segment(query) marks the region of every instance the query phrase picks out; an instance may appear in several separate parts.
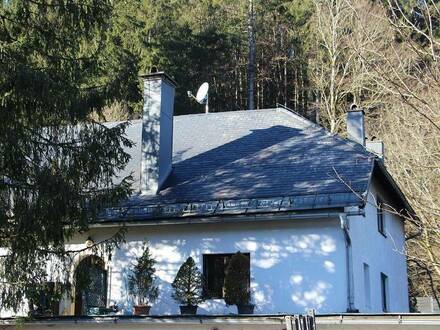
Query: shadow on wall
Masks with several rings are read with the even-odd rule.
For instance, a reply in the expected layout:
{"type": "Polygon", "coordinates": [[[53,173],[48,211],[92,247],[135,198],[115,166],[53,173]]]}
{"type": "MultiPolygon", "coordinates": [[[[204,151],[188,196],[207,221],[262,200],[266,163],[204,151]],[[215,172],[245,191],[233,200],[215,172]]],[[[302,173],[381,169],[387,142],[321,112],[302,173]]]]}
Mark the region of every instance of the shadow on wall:
{"type": "MultiPolygon", "coordinates": [[[[179,314],[178,304],[171,298],[172,290],[171,284],[179,268],[188,256],[192,256],[201,271],[203,268],[202,261],[204,253],[233,253],[239,250],[251,253],[251,282],[253,301],[256,305],[256,313],[303,312],[311,308],[325,311],[334,309],[334,297],[343,295],[343,284],[333,285],[342,281],[345,274],[343,269],[337,269],[335,264],[343,264],[343,261],[338,259],[336,251],[341,249],[337,244],[329,229],[320,229],[321,234],[291,234],[279,229],[259,229],[252,233],[248,232],[238,238],[232,227],[222,232],[198,229],[194,231],[183,229],[178,232],[155,231],[149,235],[151,252],[156,260],[156,274],[160,291],[159,298],[151,309],[151,314],[179,314]],[[182,239],[170,239],[165,237],[176,237],[178,234],[182,239]]],[[[141,255],[143,246],[142,237],[135,237],[116,252],[114,258],[112,282],[114,286],[112,291],[115,299],[124,312],[130,314],[133,303],[128,296],[127,281],[130,270],[137,256],[141,255]]],[[[199,314],[227,314],[236,312],[235,306],[226,307],[223,300],[217,299],[207,301],[199,306],[199,314]]]]}

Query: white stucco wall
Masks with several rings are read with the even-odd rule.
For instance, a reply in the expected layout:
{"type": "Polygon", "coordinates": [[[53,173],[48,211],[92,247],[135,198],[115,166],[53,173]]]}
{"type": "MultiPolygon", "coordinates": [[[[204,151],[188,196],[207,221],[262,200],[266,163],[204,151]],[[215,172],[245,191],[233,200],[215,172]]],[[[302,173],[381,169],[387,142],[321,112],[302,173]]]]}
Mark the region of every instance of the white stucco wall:
{"type": "MultiPolygon", "coordinates": [[[[381,282],[380,273],[382,272],[388,276],[389,312],[409,312],[407,271],[406,258],[404,252],[405,245],[404,234],[404,223],[401,218],[393,214],[384,212],[386,238],[378,231],[376,203],[378,188],[377,182],[373,181],[368,198],[368,203],[365,209],[365,217],[358,216],[350,218],[350,234],[352,242],[353,268],[355,292],[354,291],[355,303],[355,307],[361,312],[382,312],[382,305],[381,282]],[[368,307],[365,291],[364,270],[364,263],[369,264],[370,280],[370,292],[371,302],[368,307]]],[[[388,196],[382,191],[378,191],[384,203],[388,202],[388,196]]]]}
{"type": "MultiPolygon", "coordinates": [[[[345,242],[338,218],[309,220],[285,220],[213,224],[193,224],[129,227],[125,237],[126,241],[118,250],[114,251],[111,261],[105,260],[108,273],[108,303],[115,301],[125,314],[131,314],[132,304],[127,291],[127,280],[131,268],[142,251],[143,242],[147,240],[157,262],[156,269],[160,291],[159,299],[152,307],[151,314],[179,314],[178,304],[171,299],[171,284],[180,265],[191,255],[202,271],[203,254],[222,253],[249,252],[251,257],[251,284],[253,292],[253,301],[256,305],[255,313],[303,313],[312,307],[319,313],[345,313],[347,308],[347,283],[345,242]]],[[[404,224],[400,217],[385,213],[386,238],[378,232],[375,203],[377,192],[376,186],[373,182],[364,216],[349,216],[352,247],[352,264],[354,284],[354,306],[361,312],[382,312],[380,272],[388,275],[389,312],[408,312],[408,290],[406,260],[404,253],[404,224]],[[368,264],[370,272],[370,306],[366,304],[364,273],[364,263],[368,264]]],[[[117,228],[92,228],[88,233],[74,239],[68,248],[82,248],[89,235],[96,243],[110,237],[117,228]]],[[[209,300],[199,306],[199,314],[227,314],[236,312],[235,306],[227,308],[222,300],[209,300]]],[[[75,306],[67,299],[59,306],[62,314],[72,314],[75,306]]],[[[380,191],[381,198],[387,203],[387,196],[380,191]]]]}
{"type": "MultiPolygon", "coordinates": [[[[110,264],[109,299],[115,300],[125,313],[131,313],[132,304],[127,295],[127,278],[130,268],[142,251],[142,242],[148,239],[153,257],[157,260],[156,269],[160,291],[159,299],[152,307],[151,314],[179,314],[178,304],[171,299],[171,284],[180,266],[188,256],[192,256],[202,271],[202,255],[206,253],[233,253],[239,250],[250,253],[251,263],[251,284],[253,291],[253,299],[256,306],[255,313],[303,313],[313,307],[320,313],[345,312],[347,307],[346,290],[345,246],[338,219],[328,220],[299,221],[293,220],[252,223],[218,224],[200,224],[169,226],[141,227],[130,227],[126,237],[127,242],[115,253],[110,264]]],[[[222,300],[209,300],[199,306],[199,314],[213,314],[236,313],[236,307],[227,308],[222,300]]],[[[97,242],[111,233],[109,229],[96,229],[89,233],[97,242]]],[[[77,242],[82,245],[86,237],[80,237],[77,242]]]]}

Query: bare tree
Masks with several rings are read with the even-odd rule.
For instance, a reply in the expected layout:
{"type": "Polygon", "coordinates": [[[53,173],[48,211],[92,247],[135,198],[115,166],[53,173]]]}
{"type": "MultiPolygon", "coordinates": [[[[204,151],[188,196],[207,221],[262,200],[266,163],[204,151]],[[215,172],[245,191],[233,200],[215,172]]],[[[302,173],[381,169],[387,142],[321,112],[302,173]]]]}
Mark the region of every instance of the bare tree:
{"type": "Polygon", "coordinates": [[[343,112],[345,97],[348,92],[346,85],[349,78],[353,55],[347,47],[351,32],[347,29],[349,28],[352,16],[348,6],[345,0],[314,0],[316,10],[314,23],[315,27],[316,39],[318,43],[314,57],[312,69],[312,78],[317,95],[320,108],[320,118],[331,132],[337,133],[340,125],[343,120],[343,112]]]}
{"type": "Polygon", "coordinates": [[[440,94],[440,37],[438,33],[440,16],[439,7],[435,1],[417,2],[412,3],[412,7],[403,7],[402,2],[395,0],[389,0],[383,5],[377,3],[375,12],[360,11],[353,1],[347,2],[358,20],[367,19],[362,25],[365,43],[363,49],[357,49],[358,54],[365,64],[365,73],[373,83],[373,87],[381,97],[381,104],[375,118],[370,118],[369,129],[383,139],[387,146],[387,166],[399,183],[417,213],[417,218],[407,222],[407,235],[413,239],[407,241],[408,257],[412,287],[415,295],[432,295],[438,302],[440,283],[440,94]],[[367,32],[370,26],[381,26],[384,32],[380,43],[367,32]]]}

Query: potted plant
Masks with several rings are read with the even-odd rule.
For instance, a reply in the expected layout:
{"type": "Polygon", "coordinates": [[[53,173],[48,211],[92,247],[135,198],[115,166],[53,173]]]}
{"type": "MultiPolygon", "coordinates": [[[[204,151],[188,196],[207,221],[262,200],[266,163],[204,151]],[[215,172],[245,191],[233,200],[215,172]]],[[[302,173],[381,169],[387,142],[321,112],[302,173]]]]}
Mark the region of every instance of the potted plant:
{"type": "Polygon", "coordinates": [[[203,278],[192,257],[189,257],[181,266],[172,284],[174,291],[171,297],[181,304],[180,307],[181,314],[196,314],[197,312],[198,304],[204,301],[202,294],[203,284],[203,278]]]}
{"type": "Polygon", "coordinates": [[[250,262],[249,257],[239,252],[238,252],[232,256],[225,271],[224,292],[224,299],[227,305],[236,305],[239,314],[253,314],[254,305],[250,303],[251,299],[249,278],[250,280],[250,262]]]}
{"type": "Polygon", "coordinates": [[[158,288],[155,284],[155,267],[154,269],[155,262],[154,258],[151,256],[148,245],[145,245],[143,254],[137,259],[137,263],[134,267],[128,281],[128,288],[130,295],[132,295],[138,304],[133,306],[135,315],[148,315],[151,307],[148,303],[154,303],[158,296],[158,288]]]}

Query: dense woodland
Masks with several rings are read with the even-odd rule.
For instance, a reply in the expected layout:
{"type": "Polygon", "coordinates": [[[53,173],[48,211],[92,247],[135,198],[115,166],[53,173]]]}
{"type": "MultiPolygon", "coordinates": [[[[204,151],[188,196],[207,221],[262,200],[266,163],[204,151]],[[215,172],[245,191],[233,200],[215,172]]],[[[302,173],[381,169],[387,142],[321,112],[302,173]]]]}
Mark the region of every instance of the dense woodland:
{"type": "MultiPolygon", "coordinates": [[[[1,284],[2,306],[17,307],[21,298],[33,294],[28,283],[38,284],[48,271],[38,264],[52,258],[66,259],[73,251],[64,251],[63,244],[75,231],[87,229],[87,218],[93,217],[102,206],[127,194],[129,178],[122,185],[104,193],[98,189],[114,173],[110,166],[121,167],[127,162],[127,155],[118,147],[121,143],[130,144],[120,134],[124,127],[108,130],[99,125],[99,121],[136,118],[140,116],[142,102],[139,75],[154,68],[168,72],[178,83],[175,111],[178,115],[204,111],[202,107],[187,97],[187,90],[195,91],[204,80],[210,83],[210,111],[228,111],[276,107],[278,102],[319,123],[334,133],[345,134],[345,111],[353,101],[366,111],[369,138],[383,139],[386,146],[386,165],[398,182],[417,213],[417,217],[406,217],[408,260],[412,296],[428,295],[440,298],[440,2],[436,0],[266,0],[0,0],[0,168],[2,196],[8,196],[14,190],[16,205],[10,206],[10,197],[1,197],[0,241],[12,251],[2,262],[8,284],[1,284]],[[51,127],[50,137],[74,136],[61,127],[86,121],[90,128],[79,137],[83,144],[72,146],[67,143],[51,143],[38,127],[51,127]],[[41,170],[41,160],[55,151],[62,159],[59,163],[43,162],[46,166],[41,170]],[[92,211],[84,212],[84,205],[92,206],[92,211]],[[96,166],[106,159],[108,166],[96,166]],[[58,211],[60,205],[68,205],[58,211]]],[[[122,239],[119,233],[107,241],[108,248],[116,246],[122,239]]]]}

